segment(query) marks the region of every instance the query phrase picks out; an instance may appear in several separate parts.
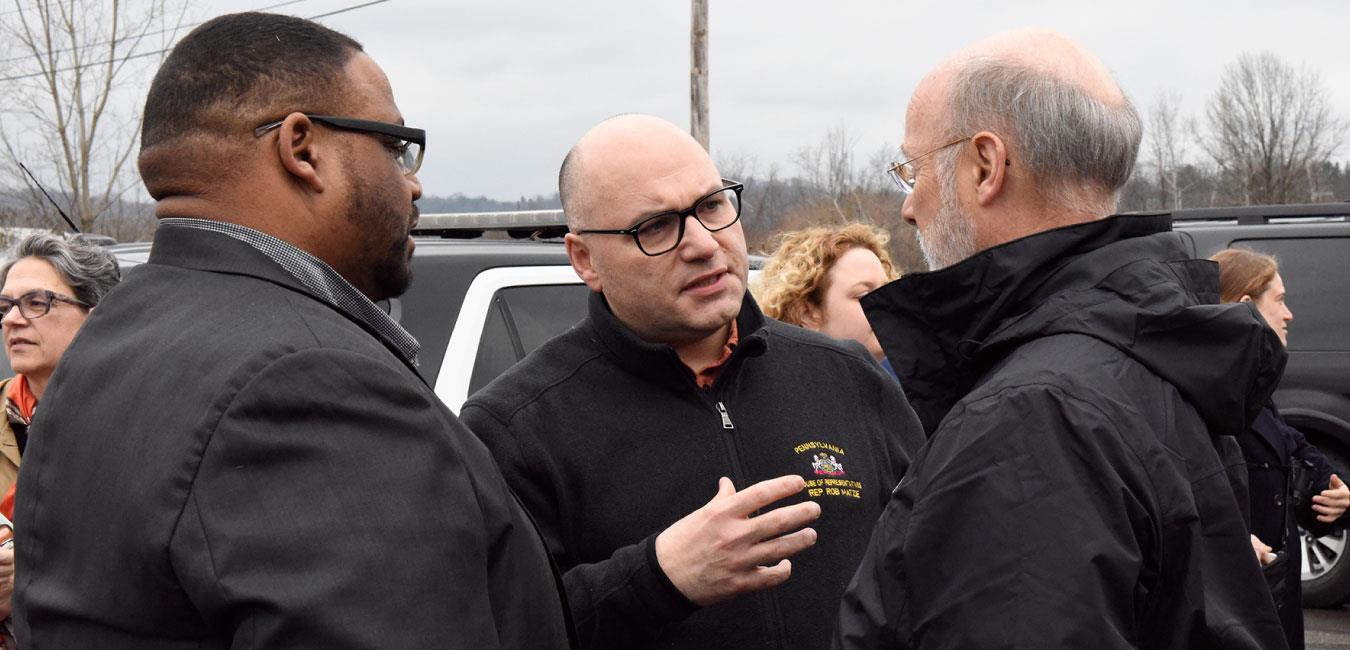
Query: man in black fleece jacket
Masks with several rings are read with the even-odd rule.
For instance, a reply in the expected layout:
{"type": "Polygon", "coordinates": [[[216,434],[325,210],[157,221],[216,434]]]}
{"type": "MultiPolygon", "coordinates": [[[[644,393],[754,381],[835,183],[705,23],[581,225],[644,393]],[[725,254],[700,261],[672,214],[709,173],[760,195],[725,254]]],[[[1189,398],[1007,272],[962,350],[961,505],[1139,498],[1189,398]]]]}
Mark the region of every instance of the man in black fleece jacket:
{"type": "Polygon", "coordinates": [[[587,319],[539,350],[470,399],[460,415],[492,450],[510,483],[537,521],[560,566],[577,627],[587,647],[821,648],[827,645],[835,611],[877,517],[922,439],[920,425],[899,387],[858,344],[842,342],[765,318],[746,292],[747,254],[739,220],[739,184],[721,179],[708,154],[682,130],[655,117],[628,115],[605,121],[586,135],[567,156],[560,175],[560,191],[572,230],[565,240],[573,266],[592,291],[587,319]]]}

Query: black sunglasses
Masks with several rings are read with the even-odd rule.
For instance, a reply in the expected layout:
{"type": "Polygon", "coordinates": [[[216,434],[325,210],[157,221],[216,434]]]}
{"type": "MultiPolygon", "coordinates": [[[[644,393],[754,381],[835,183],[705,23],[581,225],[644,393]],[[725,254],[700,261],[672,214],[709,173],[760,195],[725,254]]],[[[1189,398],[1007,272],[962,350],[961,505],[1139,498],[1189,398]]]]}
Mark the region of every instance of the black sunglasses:
{"type": "MultiPolygon", "coordinates": [[[[417,173],[424,157],[426,135],[424,130],[391,123],[347,117],[322,115],[304,113],[310,120],[336,128],[358,132],[378,134],[396,139],[399,143],[389,146],[394,152],[401,168],[407,173],[417,173]]],[[[285,118],[260,125],[254,130],[255,137],[260,137],[269,131],[280,127],[285,118]]]]}

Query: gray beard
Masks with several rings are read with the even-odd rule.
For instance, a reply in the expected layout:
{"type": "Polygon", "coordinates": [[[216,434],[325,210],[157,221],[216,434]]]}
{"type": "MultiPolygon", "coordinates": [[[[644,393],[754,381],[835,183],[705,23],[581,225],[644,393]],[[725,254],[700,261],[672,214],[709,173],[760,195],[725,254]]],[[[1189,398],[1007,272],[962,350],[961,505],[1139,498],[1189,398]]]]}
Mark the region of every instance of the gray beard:
{"type": "Polygon", "coordinates": [[[940,207],[928,228],[930,237],[925,239],[918,229],[915,230],[916,239],[929,270],[936,271],[958,263],[976,254],[975,233],[973,224],[968,217],[960,212],[955,200],[955,177],[945,169],[940,169],[941,177],[941,194],[939,198],[940,207]]]}

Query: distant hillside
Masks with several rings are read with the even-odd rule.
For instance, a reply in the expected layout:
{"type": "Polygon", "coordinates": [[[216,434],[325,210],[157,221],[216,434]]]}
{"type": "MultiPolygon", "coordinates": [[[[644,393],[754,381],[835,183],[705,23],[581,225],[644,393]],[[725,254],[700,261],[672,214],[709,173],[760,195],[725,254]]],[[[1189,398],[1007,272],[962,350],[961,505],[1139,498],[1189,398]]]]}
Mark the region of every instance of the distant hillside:
{"type": "Polygon", "coordinates": [[[416,202],[421,213],[472,212],[483,212],[524,210],[557,209],[561,207],[557,194],[522,197],[515,201],[502,201],[481,196],[468,196],[458,193],[447,197],[433,196],[424,196],[416,202]]]}

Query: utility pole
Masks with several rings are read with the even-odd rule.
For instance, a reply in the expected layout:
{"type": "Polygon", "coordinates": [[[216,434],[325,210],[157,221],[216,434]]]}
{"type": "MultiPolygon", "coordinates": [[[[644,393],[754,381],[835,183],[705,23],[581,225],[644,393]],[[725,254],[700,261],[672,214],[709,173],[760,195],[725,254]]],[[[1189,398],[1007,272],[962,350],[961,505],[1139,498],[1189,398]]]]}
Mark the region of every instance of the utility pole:
{"type": "Polygon", "coordinates": [[[691,0],[692,10],[691,33],[691,134],[706,150],[710,150],[710,132],[708,102],[708,62],[707,45],[708,27],[707,23],[708,9],[708,0],[691,0]]]}

